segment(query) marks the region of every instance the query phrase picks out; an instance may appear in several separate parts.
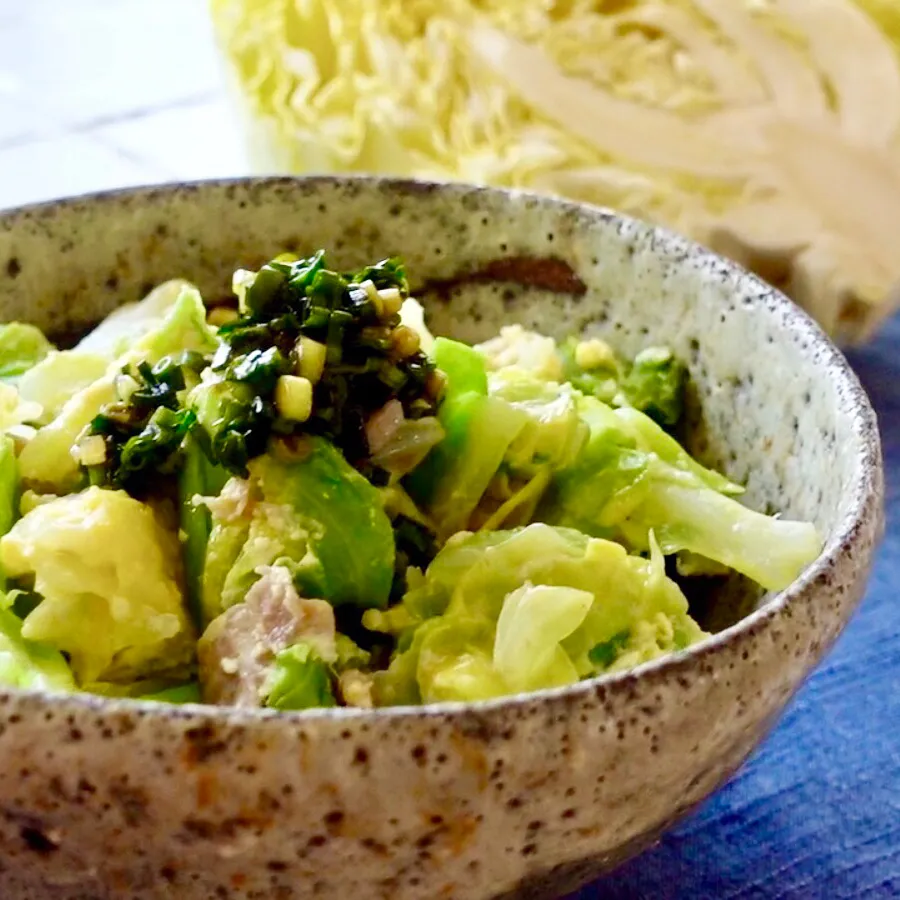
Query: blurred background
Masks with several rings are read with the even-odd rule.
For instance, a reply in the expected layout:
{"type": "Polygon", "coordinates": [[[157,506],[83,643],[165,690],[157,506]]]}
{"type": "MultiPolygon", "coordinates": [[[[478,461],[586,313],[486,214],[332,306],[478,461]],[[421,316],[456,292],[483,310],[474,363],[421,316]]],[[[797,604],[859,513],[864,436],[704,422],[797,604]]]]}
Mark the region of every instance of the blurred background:
{"type": "Polygon", "coordinates": [[[900,304],[900,261],[890,236],[900,232],[900,4],[895,0],[454,0],[31,0],[0,0],[0,207],[129,184],[236,175],[248,172],[372,171],[527,188],[603,205],[672,227],[731,257],[783,289],[842,343],[865,342],[900,304]]]}
{"type": "Polygon", "coordinates": [[[222,72],[214,47],[207,3],[202,0],[30,0],[26,3],[0,0],[0,207],[131,184],[244,174],[247,169],[242,142],[223,99],[222,72]]]}
{"type": "MultiPolygon", "coordinates": [[[[770,739],[729,786],[653,850],[580,897],[647,900],[770,900],[774,898],[868,899],[900,896],[900,665],[895,595],[900,569],[900,532],[890,529],[862,612],[795,703],[770,739]]],[[[216,50],[207,0],[0,0],[0,207],[140,183],[240,175],[250,171],[242,137],[228,104],[225,71],[216,50]]],[[[897,352],[900,328],[895,318],[865,348],[851,353],[851,360],[872,397],[882,421],[889,469],[900,467],[900,375],[897,352]]],[[[899,0],[866,0],[869,7],[900,11],[899,0]]],[[[896,478],[889,479],[889,514],[897,508],[896,478]]],[[[843,67],[850,87],[854,70],[843,67]]],[[[884,232],[895,242],[900,230],[884,232]]]]}

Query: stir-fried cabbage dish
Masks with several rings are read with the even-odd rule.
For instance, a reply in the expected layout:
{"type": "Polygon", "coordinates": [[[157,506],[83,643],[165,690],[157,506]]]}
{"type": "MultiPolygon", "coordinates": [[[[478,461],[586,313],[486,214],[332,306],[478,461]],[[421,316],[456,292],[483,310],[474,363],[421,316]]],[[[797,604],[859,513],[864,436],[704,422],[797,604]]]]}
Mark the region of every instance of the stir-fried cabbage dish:
{"type": "Polygon", "coordinates": [[[627,360],[599,337],[573,336],[562,343],[512,324],[478,347],[430,334],[400,259],[386,259],[348,273],[332,269],[323,250],[305,258],[283,253],[256,270],[236,270],[230,300],[207,304],[196,287],[183,279],[163,283],[142,300],[117,309],[74,346],[60,350],[32,324],[0,325],[0,685],[282,710],[343,705],[363,707],[478,700],[570,684],[684,650],[706,635],[691,612],[684,588],[690,577],[739,573],[770,592],[783,589],[820,553],[821,541],[813,525],[755,512],[740,502],[742,487],[697,461],[678,442],[688,372],[668,348],[653,345],[627,360]]]}

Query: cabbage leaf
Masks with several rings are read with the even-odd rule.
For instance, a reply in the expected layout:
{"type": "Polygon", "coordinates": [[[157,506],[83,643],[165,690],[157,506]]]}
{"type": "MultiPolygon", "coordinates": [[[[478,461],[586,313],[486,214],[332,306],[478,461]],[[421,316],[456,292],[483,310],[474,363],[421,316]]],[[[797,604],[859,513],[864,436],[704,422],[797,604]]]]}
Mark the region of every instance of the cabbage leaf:
{"type": "Polygon", "coordinates": [[[362,619],[367,628],[396,635],[398,644],[387,671],[375,673],[375,696],[380,704],[392,705],[449,700],[468,701],[563,685],[621,666],[623,659],[644,661],[689,646],[705,634],[689,615],[687,602],[677,585],[665,575],[662,556],[656,548],[651,559],[629,555],[621,545],[543,523],[518,529],[453,536],[398,606],[385,611],[367,611],[362,619]]]}

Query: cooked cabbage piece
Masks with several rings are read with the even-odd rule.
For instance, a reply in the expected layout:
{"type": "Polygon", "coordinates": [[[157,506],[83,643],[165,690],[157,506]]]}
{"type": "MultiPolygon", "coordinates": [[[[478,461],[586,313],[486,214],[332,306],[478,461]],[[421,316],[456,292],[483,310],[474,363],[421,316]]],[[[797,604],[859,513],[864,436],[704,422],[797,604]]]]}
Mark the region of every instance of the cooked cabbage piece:
{"type": "Polygon", "coordinates": [[[39,363],[53,350],[53,346],[44,335],[42,331],[33,325],[17,322],[0,325],[0,379],[7,382],[15,383],[29,370],[39,363]]]}
{"type": "Polygon", "coordinates": [[[665,555],[687,551],[725,565],[751,578],[770,591],[786,588],[820,551],[822,542],[814,525],[767,516],[750,509],[728,495],[740,493],[742,489],[692,459],[681,446],[646,415],[629,408],[614,410],[592,398],[581,398],[580,409],[590,429],[589,441],[575,463],[557,475],[539,511],[539,518],[593,535],[616,539],[637,552],[648,551],[653,534],[665,555]]]}
{"type": "Polygon", "coordinates": [[[122,492],[92,487],[38,506],[18,521],[0,541],[0,561],[9,578],[31,578],[41,602],[25,618],[21,636],[65,653],[80,684],[96,681],[129,681],[185,667],[192,658],[195,637],[182,600],[181,575],[177,538],[165,532],[151,508],[122,492]]]}
{"type": "Polygon", "coordinates": [[[19,379],[18,388],[22,400],[39,404],[42,409],[39,424],[44,425],[56,418],[70,398],[101,378],[106,372],[110,360],[99,354],[74,350],[52,351],[19,379]]]}
{"type": "Polygon", "coordinates": [[[678,586],[665,575],[662,555],[655,547],[650,560],[628,554],[621,545],[563,528],[534,524],[521,529],[458,535],[451,539],[401,604],[385,612],[369,611],[363,615],[367,627],[395,635],[399,644],[388,669],[375,675],[376,701],[388,705],[455,700],[473,700],[568,684],[590,675],[630,666],[688,646],[704,634],[689,615],[687,601],[678,586]]]}
{"type": "Polygon", "coordinates": [[[77,489],[81,481],[80,465],[71,452],[79,436],[89,425],[104,404],[111,403],[116,399],[115,380],[113,376],[103,376],[71,396],[64,404],[56,417],[38,430],[34,438],[25,445],[19,457],[20,470],[22,479],[31,486],[47,492],[65,493],[77,489]]]}
{"type": "Polygon", "coordinates": [[[240,601],[258,579],[262,567],[278,564],[289,568],[303,596],[326,599],[335,605],[382,606],[387,602],[394,574],[394,536],[379,492],[353,469],[334,446],[322,438],[307,438],[299,441],[293,451],[284,450],[258,457],[250,464],[249,479],[232,479],[219,498],[208,503],[213,517],[203,576],[203,613],[207,622],[240,601]]]}
{"type": "Polygon", "coordinates": [[[205,306],[196,288],[181,282],[172,282],[158,294],[152,293],[119,321],[122,331],[109,325],[116,314],[108,318],[92,334],[101,333],[92,341],[90,336],[79,344],[79,352],[94,354],[120,350],[121,354],[111,362],[103,375],[68,398],[52,421],[40,428],[37,434],[24,448],[20,457],[22,479],[46,490],[64,492],[76,489],[82,478],[79,462],[72,451],[77,440],[105,406],[113,404],[119,399],[118,386],[123,368],[140,361],[156,362],[170,354],[178,354],[188,351],[212,353],[217,345],[214,331],[206,322],[205,306]]]}
{"type": "Polygon", "coordinates": [[[329,667],[317,654],[315,648],[304,642],[299,642],[278,653],[262,690],[267,707],[282,710],[295,710],[336,705],[331,685],[329,667]]]}
{"type": "Polygon", "coordinates": [[[161,326],[185,291],[192,292],[196,290],[189,282],[181,279],[174,279],[160,284],[139,302],[126,304],[113,311],[95,328],[79,342],[76,348],[78,352],[102,356],[111,361],[128,352],[136,342],[161,326]]]}
{"type": "Polygon", "coordinates": [[[10,687],[51,690],[67,692],[76,690],[72,673],[63,655],[52,646],[24,638],[22,634],[23,623],[10,609],[0,608],[0,684],[10,687]]]}

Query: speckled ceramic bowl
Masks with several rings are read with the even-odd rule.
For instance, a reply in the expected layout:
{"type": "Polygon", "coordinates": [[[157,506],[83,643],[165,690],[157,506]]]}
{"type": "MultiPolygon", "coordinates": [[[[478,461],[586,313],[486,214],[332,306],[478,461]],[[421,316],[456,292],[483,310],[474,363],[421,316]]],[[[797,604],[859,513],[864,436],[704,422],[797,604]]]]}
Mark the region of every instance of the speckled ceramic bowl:
{"type": "Polygon", "coordinates": [[[0,692],[0,894],[4,899],[199,898],[465,898],[553,896],[580,884],[637,852],[729,777],[772,725],[783,706],[846,623],[862,594],[882,525],[882,473],[876,418],[843,359],[807,317],[758,280],[679,238],[600,210],[506,192],[405,182],[328,179],[256,180],[135,190],[44,205],[0,215],[0,317],[28,319],[57,333],[81,329],[165,278],[187,275],[209,294],[225,293],[235,265],[254,263],[283,248],[329,248],[345,268],[391,252],[405,255],[437,328],[471,340],[492,334],[504,322],[521,322],[557,336],[577,331],[602,334],[627,353],[663,340],[689,363],[695,389],[693,447],[749,483],[749,502],[815,521],[828,538],[822,557],[784,594],[762,599],[749,615],[692,650],[639,669],[561,690],[469,706],[275,715],[0,692]]]}

